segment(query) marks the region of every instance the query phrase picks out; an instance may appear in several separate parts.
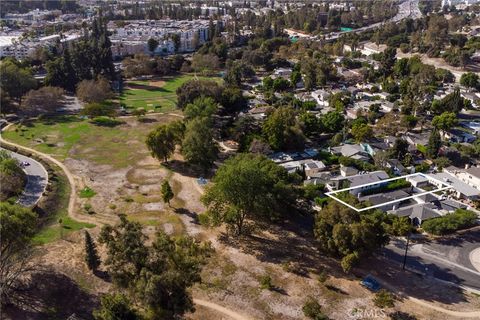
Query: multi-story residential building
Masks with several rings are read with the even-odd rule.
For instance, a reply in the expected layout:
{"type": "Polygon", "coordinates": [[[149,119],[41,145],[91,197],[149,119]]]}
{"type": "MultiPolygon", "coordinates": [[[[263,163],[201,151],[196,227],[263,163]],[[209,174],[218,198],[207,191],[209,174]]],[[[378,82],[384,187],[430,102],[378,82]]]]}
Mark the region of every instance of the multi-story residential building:
{"type": "Polygon", "coordinates": [[[122,47],[131,48],[135,43],[135,53],[140,53],[139,44],[144,43],[144,52],[149,54],[147,41],[152,38],[157,40],[160,43],[153,53],[156,54],[170,54],[176,52],[193,52],[199,46],[205,43],[209,38],[209,21],[205,20],[180,21],[166,20],[149,20],[147,21],[132,21],[129,25],[118,27],[111,23],[108,25],[108,29],[113,33],[111,37],[112,42],[116,48],[113,50],[120,56],[131,54],[131,50],[122,49],[122,47]],[[174,34],[179,36],[178,48],[175,47],[174,34]]]}
{"type": "Polygon", "coordinates": [[[58,16],[63,13],[59,10],[54,10],[50,11],[46,10],[41,10],[37,8],[37,9],[31,11],[26,13],[6,13],[2,20],[9,22],[15,22],[28,24],[32,24],[46,19],[50,16],[58,16]]]}
{"type": "Polygon", "coordinates": [[[58,39],[62,43],[68,43],[76,40],[82,36],[75,34],[63,35],[61,36],[57,34],[33,39],[23,39],[19,36],[0,35],[0,58],[5,57],[13,57],[19,60],[24,59],[32,54],[37,48],[42,47],[49,47],[55,45],[58,39]]]}
{"type": "Polygon", "coordinates": [[[480,167],[467,167],[464,169],[462,169],[452,166],[446,168],[445,167],[443,171],[452,175],[459,179],[461,181],[472,187],[477,189],[480,190],[480,167]]]}

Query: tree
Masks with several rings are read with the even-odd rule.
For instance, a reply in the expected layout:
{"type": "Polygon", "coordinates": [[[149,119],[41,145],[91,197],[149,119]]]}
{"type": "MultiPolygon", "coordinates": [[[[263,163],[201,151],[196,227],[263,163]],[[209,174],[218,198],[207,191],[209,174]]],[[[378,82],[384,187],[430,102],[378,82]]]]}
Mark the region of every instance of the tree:
{"type": "Polygon", "coordinates": [[[113,97],[113,93],[109,82],[106,78],[100,77],[96,80],[83,80],[77,84],[76,91],[77,97],[81,100],[85,102],[90,103],[94,102],[99,103],[105,101],[105,100],[113,97]]]}
{"type": "Polygon", "coordinates": [[[220,69],[220,61],[217,55],[213,54],[203,54],[197,53],[193,56],[192,63],[192,68],[197,72],[199,72],[205,75],[209,75],[213,74],[220,69]]]}
{"type": "Polygon", "coordinates": [[[19,195],[22,192],[27,178],[25,173],[16,160],[10,156],[8,152],[4,150],[0,150],[0,174],[2,181],[2,185],[0,189],[0,201],[3,201],[13,196],[19,195]]]}
{"type": "Polygon", "coordinates": [[[173,191],[168,181],[164,181],[162,184],[161,188],[162,198],[165,203],[168,203],[169,207],[170,205],[170,201],[173,199],[174,195],[173,191]]]}
{"type": "Polygon", "coordinates": [[[207,97],[212,97],[215,101],[219,101],[222,93],[222,89],[217,82],[210,80],[198,80],[194,79],[186,82],[179,87],[176,91],[178,101],[177,105],[180,109],[184,109],[187,104],[192,103],[196,99],[202,96],[207,97]]]}
{"type": "Polygon", "coordinates": [[[288,174],[286,170],[264,156],[249,154],[240,154],[225,162],[218,170],[213,179],[213,183],[202,198],[202,202],[208,207],[207,213],[213,225],[226,224],[229,231],[237,236],[244,233],[247,219],[256,222],[264,220],[269,221],[273,220],[281,213],[288,209],[290,204],[295,201],[291,192],[291,187],[288,180],[288,174]]]}
{"type": "Polygon", "coordinates": [[[89,270],[96,271],[98,267],[99,267],[101,262],[97,252],[96,244],[95,244],[88,231],[85,231],[85,261],[89,270]]]}
{"type": "Polygon", "coordinates": [[[182,141],[182,153],[186,161],[192,164],[200,166],[205,171],[212,166],[213,163],[217,156],[218,150],[217,146],[213,138],[213,131],[210,125],[210,120],[205,118],[195,118],[187,123],[184,137],[182,141]]]}
{"type": "Polygon", "coordinates": [[[262,128],[263,133],[273,150],[288,149],[298,149],[302,148],[305,139],[299,125],[296,120],[295,110],[291,107],[280,107],[269,115],[262,128]]]}
{"type": "Polygon", "coordinates": [[[442,131],[443,132],[450,130],[453,127],[458,123],[458,120],[456,114],[452,112],[445,112],[440,115],[434,117],[432,121],[432,125],[437,129],[442,131]]]}
{"type": "Polygon", "coordinates": [[[209,97],[203,97],[203,96],[196,99],[191,103],[186,106],[184,110],[185,117],[187,121],[199,117],[204,117],[210,119],[218,110],[218,105],[213,98],[209,97]]]}
{"type": "Polygon", "coordinates": [[[312,297],[308,297],[307,300],[303,306],[302,309],[303,312],[306,317],[313,320],[328,320],[329,318],[325,315],[323,314],[321,306],[318,302],[317,300],[312,297]]]}
{"type": "Polygon", "coordinates": [[[458,209],[453,213],[452,213],[439,217],[427,220],[422,223],[422,229],[429,233],[436,235],[445,235],[454,232],[458,230],[469,228],[476,225],[477,216],[475,212],[463,209],[458,209]]]}
{"type": "Polygon", "coordinates": [[[16,205],[4,202],[0,202],[0,233],[2,238],[0,244],[0,299],[2,306],[12,302],[15,298],[18,290],[24,282],[28,275],[34,270],[34,266],[29,263],[32,255],[31,240],[37,229],[37,215],[29,209],[16,205]]]}
{"type": "Polygon", "coordinates": [[[151,153],[153,157],[161,161],[168,162],[168,158],[172,155],[175,149],[176,144],[178,144],[181,139],[183,135],[183,124],[178,122],[174,122],[166,125],[161,125],[149,133],[146,140],[147,147],[151,153]]]}
{"type": "Polygon", "coordinates": [[[6,59],[0,63],[0,74],[2,75],[0,78],[0,83],[1,91],[5,93],[9,97],[17,100],[20,104],[22,96],[29,91],[37,87],[37,82],[28,70],[20,67],[16,63],[10,59],[6,59]]]}
{"type": "Polygon", "coordinates": [[[50,113],[55,112],[58,108],[62,106],[65,92],[63,88],[58,87],[54,87],[46,86],[36,90],[31,90],[24,96],[23,101],[23,106],[31,113],[37,114],[42,113],[50,113]]]}
{"type": "Polygon", "coordinates": [[[356,142],[363,142],[372,137],[373,135],[373,131],[371,127],[367,124],[363,123],[356,123],[352,126],[351,133],[354,138],[356,142]]]}
{"type": "Polygon", "coordinates": [[[122,294],[107,294],[101,297],[101,305],[98,310],[94,310],[93,315],[96,320],[140,320],[141,318],[137,313],[131,306],[132,304],[127,297],[122,294]]]}
{"type": "Polygon", "coordinates": [[[89,103],[84,106],[84,107],[81,112],[81,114],[94,118],[95,117],[99,117],[106,116],[111,117],[115,116],[116,113],[115,108],[112,104],[108,103],[89,103]]]}
{"type": "Polygon", "coordinates": [[[478,74],[472,72],[468,72],[461,75],[460,84],[465,87],[474,89],[475,88],[479,88],[480,86],[480,78],[478,74]]]}
{"type": "Polygon", "coordinates": [[[427,156],[431,158],[435,158],[438,156],[438,152],[442,144],[440,135],[436,129],[434,127],[434,129],[430,135],[426,149],[427,156]]]}
{"type": "Polygon", "coordinates": [[[408,149],[409,145],[407,141],[399,138],[400,139],[395,140],[393,147],[389,151],[389,157],[394,159],[398,159],[399,161],[403,161],[408,153],[408,149]]]}
{"type": "Polygon", "coordinates": [[[147,45],[150,52],[153,53],[155,51],[159,44],[158,40],[154,39],[155,38],[151,38],[147,41],[147,45]]]}
{"type": "Polygon", "coordinates": [[[193,310],[193,302],[188,289],[194,284],[201,280],[200,273],[212,250],[209,244],[202,244],[187,236],[181,236],[174,239],[163,232],[158,232],[155,237],[151,246],[146,245],[147,238],[142,231],[142,225],[137,222],[128,221],[125,215],[121,215],[119,224],[115,226],[108,226],[103,227],[98,241],[107,247],[107,257],[105,265],[115,284],[130,293],[133,299],[139,302],[150,314],[154,314],[158,319],[175,319],[181,316],[186,312],[193,310]]]}
{"type": "Polygon", "coordinates": [[[321,117],[321,121],[323,126],[327,132],[333,133],[338,132],[342,129],[345,118],[342,114],[336,111],[331,111],[321,117]]]}
{"type": "MultiPolygon", "coordinates": [[[[375,211],[361,214],[335,201],[331,201],[316,215],[315,222],[314,233],[320,250],[332,256],[342,258],[342,268],[347,272],[363,257],[371,254],[377,249],[389,242],[389,236],[385,228],[386,218],[384,214],[380,211],[375,211]]],[[[354,205],[359,202],[353,196],[349,195],[348,201],[354,205]]]]}
{"type": "Polygon", "coordinates": [[[389,308],[394,306],[394,298],[392,294],[386,290],[384,289],[380,289],[375,295],[374,300],[373,298],[374,305],[378,307],[379,308],[389,308]]]}

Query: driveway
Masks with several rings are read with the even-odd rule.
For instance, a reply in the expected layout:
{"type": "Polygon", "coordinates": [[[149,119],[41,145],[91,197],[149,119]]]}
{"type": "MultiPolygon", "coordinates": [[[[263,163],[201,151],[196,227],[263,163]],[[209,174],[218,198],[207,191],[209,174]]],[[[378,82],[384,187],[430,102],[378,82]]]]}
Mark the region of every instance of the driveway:
{"type": "MultiPolygon", "coordinates": [[[[429,242],[410,244],[407,257],[407,268],[430,277],[450,282],[477,290],[480,290],[480,273],[474,266],[472,262],[472,252],[480,247],[480,227],[476,229],[452,236],[429,242]]],[[[401,239],[393,239],[389,245],[385,247],[383,254],[385,257],[395,261],[400,264],[403,263],[403,259],[405,250],[405,241],[401,239]]]]}
{"type": "Polygon", "coordinates": [[[46,187],[48,180],[48,174],[42,164],[35,160],[17,153],[6,150],[11,156],[20,162],[27,161],[30,165],[23,168],[27,175],[27,182],[23,192],[20,196],[17,202],[21,205],[27,207],[33,207],[40,199],[46,187]]]}

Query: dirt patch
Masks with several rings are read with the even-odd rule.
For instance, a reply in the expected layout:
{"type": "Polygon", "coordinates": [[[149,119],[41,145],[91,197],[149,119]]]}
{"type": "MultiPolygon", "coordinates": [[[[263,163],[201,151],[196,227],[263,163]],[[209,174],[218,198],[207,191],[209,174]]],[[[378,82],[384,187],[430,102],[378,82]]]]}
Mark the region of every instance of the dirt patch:
{"type": "Polygon", "coordinates": [[[149,84],[151,86],[157,87],[160,88],[164,86],[165,86],[166,82],[162,80],[158,80],[154,81],[150,81],[149,84]]]}
{"type": "Polygon", "coordinates": [[[161,170],[160,166],[150,165],[146,165],[144,166],[137,166],[132,168],[126,173],[126,177],[129,182],[133,184],[144,185],[152,185],[161,184],[168,174],[165,170],[161,170]]]}

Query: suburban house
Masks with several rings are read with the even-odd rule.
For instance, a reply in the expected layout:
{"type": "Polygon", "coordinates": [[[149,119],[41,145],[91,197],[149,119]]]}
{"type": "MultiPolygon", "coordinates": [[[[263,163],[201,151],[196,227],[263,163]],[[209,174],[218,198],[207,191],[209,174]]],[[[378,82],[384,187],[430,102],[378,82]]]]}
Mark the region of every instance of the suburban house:
{"type": "Polygon", "coordinates": [[[360,195],[362,191],[374,189],[384,184],[381,181],[389,178],[388,174],[384,171],[379,171],[369,172],[367,173],[354,175],[345,177],[341,175],[333,178],[328,182],[327,187],[330,191],[341,189],[347,187],[352,188],[349,192],[355,196],[360,195]],[[354,188],[353,187],[376,182],[380,183],[367,186],[363,186],[358,188],[354,188]]]}
{"type": "Polygon", "coordinates": [[[383,44],[380,44],[378,45],[372,42],[367,42],[360,46],[361,48],[361,53],[366,56],[369,56],[373,54],[377,54],[382,53],[387,49],[387,45],[383,44]]]}
{"type": "Polygon", "coordinates": [[[459,143],[472,143],[477,139],[476,136],[465,131],[458,129],[454,128],[444,133],[444,138],[449,140],[450,142],[459,143]]]}
{"type": "Polygon", "coordinates": [[[330,152],[335,155],[339,155],[350,158],[363,161],[369,161],[370,157],[368,152],[366,151],[362,145],[358,144],[346,144],[339,146],[330,148],[330,152]]]}

